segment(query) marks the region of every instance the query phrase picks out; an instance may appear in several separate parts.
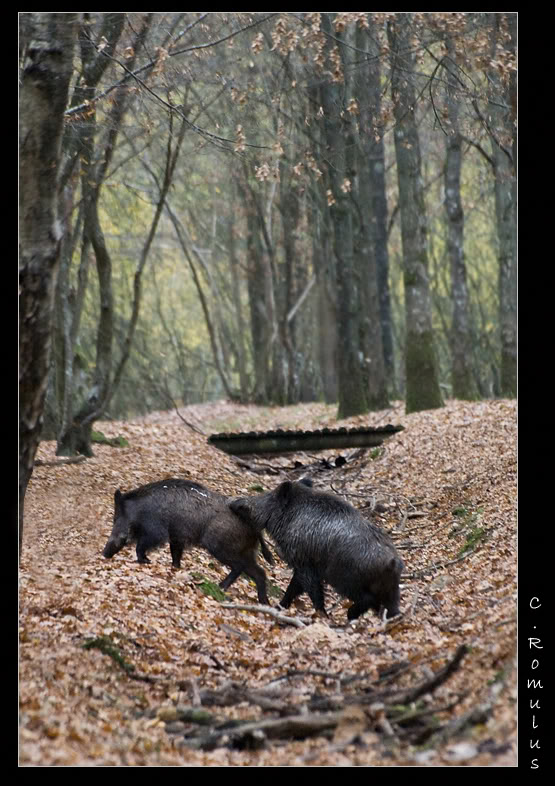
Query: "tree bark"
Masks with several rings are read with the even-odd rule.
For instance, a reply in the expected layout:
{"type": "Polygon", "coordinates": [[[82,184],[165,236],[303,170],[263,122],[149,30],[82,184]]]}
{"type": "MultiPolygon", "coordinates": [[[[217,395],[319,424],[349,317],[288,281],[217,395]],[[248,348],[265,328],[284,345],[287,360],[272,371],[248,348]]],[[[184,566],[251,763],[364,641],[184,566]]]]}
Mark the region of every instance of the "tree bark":
{"type": "MultiPolygon", "coordinates": [[[[226,227],[228,235],[229,256],[232,296],[236,322],[237,368],[238,366],[240,394],[240,401],[244,403],[248,402],[248,390],[247,357],[245,342],[247,333],[243,313],[243,307],[241,302],[240,283],[239,273],[240,269],[235,240],[235,226],[234,213],[229,214],[226,227]]],[[[237,195],[235,185],[232,179],[230,186],[233,195],[232,202],[234,203],[237,195]]]]}
{"type": "MultiPolygon", "coordinates": [[[[499,312],[501,351],[501,395],[515,397],[517,390],[517,220],[516,209],[517,197],[515,161],[513,157],[516,146],[515,142],[516,134],[514,104],[514,73],[502,78],[497,67],[493,66],[488,70],[491,88],[489,114],[491,132],[492,153],[495,175],[495,202],[498,242],[499,278],[499,312]]],[[[516,26],[512,20],[515,14],[495,14],[493,21],[494,31],[491,59],[495,58],[500,42],[503,16],[508,16],[509,37],[508,50],[516,51],[516,26]]]]}
{"type": "MultiPolygon", "coordinates": [[[[360,318],[359,301],[355,277],[355,266],[353,240],[353,204],[348,188],[353,178],[354,135],[349,114],[343,105],[344,87],[337,82],[322,83],[321,90],[322,105],[324,112],[324,127],[323,134],[326,145],[331,204],[328,213],[332,227],[334,253],[336,260],[337,326],[338,420],[369,411],[363,376],[360,347],[360,318]]],[[[329,14],[323,14],[322,30],[338,39],[342,34],[333,32],[329,14]]]]}
{"type": "MultiPolygon", "coordinates": [[[[252,396],[255,403],[266,404],[273,398],[271,388],[271,367],[272,348],[275,324],[275,305],[274,300],[272,267],[265,251],[263,237],[263,218],[256,203],[256,197],[249,185],[239,178],[236,183],[246,211],[246,225],[247,287],[248,293],[254,374],[254,385],[252,396]]],[[[248,175],[244,170],[245,181],[248,175]]]]}
{"type": "MultiPolygon", "coordinates": [[[[357,269],[360,288],[361,332],[361,345],[364,361],[364,373],[369,410],[379,410],[389,406],[382,329],[377,258],[376,228],[377,218],[374,212],[374,191],[375,185],[373,159],[375,144],[373,129],[376,108],[368,96],[369,90],[368,86],[374,79],[378,80],[377,92],[375,84],[369,91],[379,95],[379,72],[364,70],[364,82],[353,80],[352,94],[357,100],[360,114],[358,139],[355,187],[353,197],[357,202],[358,225],[357,238],[357,269]]],[[[364,31],[358,28],[356,36],[357,49],[363,50],[365,42],[364,31]]]]}
{"type": "Polygon", "coordinates": [[[450,56],[449,63],[445,68],[447,83],[446,97],[448,121],[446,144],[446,160],[444,180],[448,238],[447,245],[451,274],[452,321],[450,335],[452,396],[458,399],[474,400],[479,397],[474,381],[473,366],[473,354],[469,307],[469,297],[466,276],[466,266],[464,256],[464,215],[460,190],[460,185],[462,162],[462,141],[459,124],[459,103],[456,93],[457,83],[451,70],[455,67],[454,44],[448,35],[446,41],[447,51],[450,56]]]}
{"type": "Polygon", "coordinates": [[[406,334],[405,343],[406,413],[443,406],[438,377],[438,367],[431,315],[431,303],[428,274],[427,239],[427,218],[422,184],[420,147],[415,114],[416,108],[416,93],[414,85],[414,68],[411,39],[411,14],[397,13],[395,20],[388,22],[388,36],[391,52],[391,84],[395,121],[394,139],[397,165],[404,271],[406,334]]]}
{"type": "Polygon", "coordinates": [[[393,335],[393,322],[389,284],[388,225],[388,212],[385,170],[385,149],[381,116],[382,97],[381,72],[379,49],[375,42],[376,38],[376,26],[369,14],[369,27],[366,33],[367,47],[370,57],[367,68],[367,96],[365,102],[369,107],[368,116],[360,119],[366,126],[365,130],[368,140],[368,173],[371,195],[371,206],[369,212],[370,228],[375,260],[378,287],[383,354],[388,384],[390,392],[396,393],[396,380],[393,335]]]}
{"type": "Polygon", "coordinates": [[[67,105],[72,69],[78,15],[74,13],[35,13],[29,21],[33,28],[27,47],[20,93],[20,251],[19,274],[20,298],[20,414],[19,541],[20,551],[22,542],[24,497],[31,474],[40,434],[49,367],[54,295],[58,270],[62,231],[59,220],[58,185],[64,112],[67,105]]]}
{"type": "Polygon", "coordinates": [[[298,296],[302,285],[300,281],[302,274],[301,269],[298,264],[295,245],[296,232],[300,217],[299,200],[298,194],[293,191],[290,179],[287,178],[286,169],[282,165],[280,174],[279,195],[279,207],[282,225],[282,236],[284,261],[283,292],[280,319],[280,338],[284,350],[287,368],[285,399],[285,404],[293,404],[298,403],[300,395],[300,371],[296,343],[295,317],[288,318],[293,306],[298,296]]]}

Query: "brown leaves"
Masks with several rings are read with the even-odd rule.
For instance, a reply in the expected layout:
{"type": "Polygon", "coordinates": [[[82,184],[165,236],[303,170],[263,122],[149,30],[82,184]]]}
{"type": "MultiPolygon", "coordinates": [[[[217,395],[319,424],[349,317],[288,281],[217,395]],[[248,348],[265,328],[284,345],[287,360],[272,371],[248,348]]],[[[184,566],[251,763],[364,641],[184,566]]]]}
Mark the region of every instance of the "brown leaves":
{"type": "MultiPolygon", "coordinates": [[[[265,709],[243,700],[222,709],[229,719],[276,718],[277,706],[303,710],[315,696],[337,697],[341,679],[355,697],[379,683],[384,669],[406,661],[411,667],[396,678],[396,687],[424,684],[447,664],[462,643],[472,646],[460,669],[421,702],[458,706],[439,715],[441,724],[467,715],[476,705],[492,705],[486,734],[499,746],[515,740],[514,694],[516,516],[515,509],[515,404],[507,400],[472,403],[449,402],[444,409],[405,416],[401,402],[387,411],[350,419],[344,426],[402,423],[406,430],[387,441],[378,452],[345,453],[348,460],[341,468],[318,469],[319,454],[268,458],[281,474],[277,476],[249,472],[206,442],[206,434],[228,430],[336,427],[335,408],[314,403],[274,410],[219,402],[188,407],[181,414],[205,431],[205,436],[187,428],[175,413],[156,413],[127,422],[100,424],[107,437],[125,436],[130,447],[95,446],[95,458],[75,464],[36,467],[28,489],[21,568],[20,633],[21,764],[29,766],[176,766],[186,764],[197,766],[391,764],[380,747],[390,723],[396,737],[402,731],[376,706],[344,715],[335,726],[336,741],[320,737],[247,751],[195,751],[180,746],[159,708],[186,706],[229,683],[245,686],[246,696],[265,696],[265,709]],[[306,628],[285,627],[268,614],[226,607],[203,593],[204,581],[218,583],[228,571],[206,552],[196,549],[183,555],[184,570],[173,572],[167,545],[152,555],[152,565],[137,565],[131,546],[107,561],[100,554],[112,525],[114,489],[127,490],[162,477],[185,476],[231,495],[250,494],[255,483],[271,488],[285,477],[295,458],[312,468],[315,486],[341,494],[391,533],[406,565],[401,594],[402,617],[385,626],[370,613],[346,627],[346,601],[327,591],[328,619],[316,619],[306,595],[281,614],[308,620],[306,628]],[[134,673],[98,649],[82,649],[83,642],[107,636],[134,673]]],[[[271,569],[263,560],[274,608],[290,577],[290,570],[278,560],[271,569]]],[[[226,593],[232,605],[253,605],[253,584],[243,576],[226,593]]],[[[459,740],[452,737],[430,755],[435,766],[451,762],[459,740]]],[[[464,758],[464,764],[495,764],[493,754],[477,753],[478,745],[464,758]]],[[[395,763],[415,763],[398,739],[395,763]]],[[[39,459],[54,460],[54,443],[40,444],[39,459]]]]}

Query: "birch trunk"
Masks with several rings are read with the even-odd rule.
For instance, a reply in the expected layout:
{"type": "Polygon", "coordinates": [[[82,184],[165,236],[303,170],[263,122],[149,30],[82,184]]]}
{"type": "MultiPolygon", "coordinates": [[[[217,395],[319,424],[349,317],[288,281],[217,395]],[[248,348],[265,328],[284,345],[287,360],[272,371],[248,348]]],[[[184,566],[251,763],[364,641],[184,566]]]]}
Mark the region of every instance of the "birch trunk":
{"type": "Polygon", "coordinates": [[[24,17],[31,27],[22,74],[20,98],[20,249],[19,272],[20,389],[19,526],[19,548],[22,544],[24,496],[32,473],[36,450],[39,442],[48,376],[55,289],[58,271],[62,232],[59,220],[58,185],[64,112],[67,105],[72,69],[78,15],[74,13],[38,13],[24,17]]]}

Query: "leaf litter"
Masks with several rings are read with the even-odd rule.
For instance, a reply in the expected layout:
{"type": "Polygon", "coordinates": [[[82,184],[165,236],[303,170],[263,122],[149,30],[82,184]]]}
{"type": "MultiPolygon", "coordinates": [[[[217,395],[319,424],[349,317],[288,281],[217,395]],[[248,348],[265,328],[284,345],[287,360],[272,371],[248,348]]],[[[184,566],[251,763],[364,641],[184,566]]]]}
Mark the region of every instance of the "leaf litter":
{"type": "Polygon", "coordinates": [[[319,403],[277,408],[214,402],[98,426],[108,439],[124,437],[128,447],[94,444],[95,457],[78,463],[56,463],[54,442],[41,442],[25,502],[25,523],[20,572],[19,630],[20,766],[515,766],[516,755],[516,402],[498,400],[473,403],[450,400],[443,409],[405,415],[401,402],[384,411],[341,421],[346,427],[400,424],[406,427],[376,450],[342,450],[343,462],[324,452],[236,460],[206,443],[208,434],[224,431],[337,427],[334,408],[319,403]],[[183,570],[172,571],[168,546],[151,554],[151,565],[137,565],[131,545],[108,561],[100,554],[112,527],[113,493],[166,477],[187,477],[228,495],[251,494],[307,472],[317,488],[339,493],[392,535],[406,565],[401,581],[401,616],[385,624],[370,612],[346,626],[346,601],[327,588],[328,618],[316,616],[306,595],[287,611],[275,607],[290,578],[290,569],[276,557],[274,567],[259,559],[267,573],[272,610],[257,609],[255,585],[243,575],[227,592],[224,604],[210,593],[228,570],[200,548],[183,554],[183,570]],[[286,626],[279,617],[290,617],[299,627],[286,626]]]}

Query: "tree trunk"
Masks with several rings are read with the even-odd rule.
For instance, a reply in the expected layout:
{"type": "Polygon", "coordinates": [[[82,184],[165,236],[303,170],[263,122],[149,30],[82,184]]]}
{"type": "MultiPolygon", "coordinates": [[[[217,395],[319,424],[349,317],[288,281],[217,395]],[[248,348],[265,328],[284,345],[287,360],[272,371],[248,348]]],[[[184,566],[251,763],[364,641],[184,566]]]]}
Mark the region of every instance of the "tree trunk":
{"type": "Polygon", "coordinates": [[[479,396],[474,382],[473,365],[473,352],[469,308],[469,301],[464,254],[464,215],[460,191],[460,182],[462,162],[462,140],[459,128],[459,103],[456,93],[457,83],[451,70],[455,64],[454,47],[451,37],[447,36],[446,43],[450,59],[449,64],[445,69],[447,81],[447,90],[446,95],[448,122],[446,142],[445,189],[445,202],[448,235],[447,244],[451,275],[452,320],[450,335],[452,396],[458,399],[474,400],[479,396]]]}
{"type": "Polygon", "coordinates": [[[415,115],[416,99],[411,38],[411,14],[397,13],[395,20],[388,23],[388,36],[391,52],[391,83],[395,121],[394,141],[396,154],[404,270],[406,332],[405,345],[406,397],[406,413],[443,406],[439,384],[437,359],[431,317],[431,303],[428,275],[427,240],[427,219],[422,184],[420,147],[415,115]]]}
{"type": "Polygon", "coordinates": [[[337,344],[337,309],[335,289],[335,261],[330,247],[329,228],[324,224],[325,208],[317,202],[310,210],[309,221],[312,227],[312,265],[316,278],[317,302],[317,323],[315,329],[316,351],[322,390],[324,401],[329,404],[337,402],[338,394],[336,358],[337,344]]]}
{"type": "Polygon", "coordinates": [[[285,167],[282,166],[279,188],[279,208],[281,217],[284,261],[284,278],[283,285],[284,289],[280,325],[281,341],[284,347],[287,366],[287,379],[286,404],[293,404],[298,403],[300,395],[300,373],[296,343],[295,317],[289,318],[289,314],[299,295],[302,284],[300,280],[301,271],[297,258],[295,244],[296,233],[300,215],[298,194],[293,191],[290,181],[287,177],[285,167]]]}
{"type": "MultiPolygon", "coordinates": [[[[240,401],[246,403],[248,399],[248,380],[245,343],[246,335],[246,327],[243,315],[243,309],[241,301],[239,272],[240,268],[236,250],[235,235],[234,213],[232,212],[228,218],[226,227],[228,235],[229,257],[232,292],[232,298],[236,322],[237,365],[239,377],[240,401]]],[[[230,185],[233,195],[233,201],[235,203],[236,191],[233,180],[230,185]]]]}
{"type": "MultiPolygon", "coordinates": [[[[328,213],[333,229],[333,243],[336,262],[337,318],[338,419],[346,418],[369,411],[363,375],[360,348],[360,320],[359,301],[355,278],[353,235],[353,204],[349,191],[352,184],[353,173],[354,137],[350,116],[343,105],[344,87],[337,82],[328,82],[321,85],[322,106],[324,111],[324,137],[329,164],[328,168],[331,204],[328,213]]],[[[330,15],[324,13],[322,30],[326,33],[333,34],[337,39],[341,34],[332,32],[330,15]]]]}
{"type": "MultiPolygon", "coordinates": [[[[247,215],[246,248],[248,275],[248,290],[254,373],[254,388],[252,396],[255,403],[266,404],[274,399],[271,380],[272,370],[272,349],[277,333],[275,322],[275,308],[272,265],[269,258],[268,239],[265,245],[263,236],[264,228],[263,223],[264,219],[254,193],[247,183],[238,179],[237,184],[247,215]]],[[[244,178],[249,177],[245,171],[244,178]]]]}
{"type": "Polygon", "coordinates": [[[364,362],[364,374],[369,410],[379,410],[389,406],[382,339],[382,325],[380,317],[380,311],[377,269],[370,219],[365,213],[372,202],[371,187],[368,171],[367,151],[358,149],[359,156],[357,193],[360,217],[356,258],[358,271],[361,321],[361,346],[364,362]]]}
{"type": "MultiPolygon", "coordinates": [[[[372,209],[374,201],[372,171],[372,159],[375,143],[372,130],[374,123],[374,107],[368,99],[368,84],[374,78],[379,78],[379,74],[364,72],[364,82],[354,81],[352,93],[360,107],[358,144],[356,149],[357,161],[355,169],[357,174],[353,196],[357,203],[358,210],[357,245],[356,254],[360,296],[361,326],[361,348],[364,360],[364,372],[369,410],[379,410],[389,406],[383,344],[375,236],[374,230],[376,219],[372,209]]],[[[365,42],[364,31],[358,28],[356,40],[357,48],[362,50],[365,42]]]]}
{"type": "Polygon", "coordinates": [[[29,21],[33,28],[27,47],[20,93],[20,251],[19,274],[20,298],[20,414],[19,541],[20,551],[22,542],[24,497],[32,471],[40,434],[49,367],[53,305],[62,235],[58,214],[58,184],[63,126],[63,114],[67,105],[72,69],[78,15],[74,13],[36,13],[29,21]]]}
{"type": "Polygon", "coordinates": [[[385,172],[385,150],[381,117],[381,73],[379,49],[375,42],[376,29],[370,14],[368,31],[360,30],[359,35],[366,33],[365,41],[370,57],[367,68],[367,97],[362,105],[367,103],[369,108],[368,116],[361,118],[367,138],[368,152],[367,165],[371,196],[371,206],[369,212],[370,227],[377,274],[383,354],[389,389],[393,394],[396,390],[396,383],[391,305],[389,282],[388,229],[388,213],[385,172]]]}
{"type": "MultiPolygon", "coordinates": [[[[513,106],[514,74],[503,78],[495,66],[489,69],[491,100],[489,108],[489,117],[491,125],[492,154],[495,173],[495,201],[498,243],[499,275],[499,312],[501,347],[501,395],[512,397],[516,396],[517,386],[517,225],[516,205],[517,201],[514,152],[516,148],[515,139],[515,120],[513,106]]],[[[501,34],[502,15],[494,14],[494,33],[491,57],[493,61],[501,34]]],[[[513,14],[509,14],[510,49],[516,50],[516,26],[512,21],[513,14]]]]}

